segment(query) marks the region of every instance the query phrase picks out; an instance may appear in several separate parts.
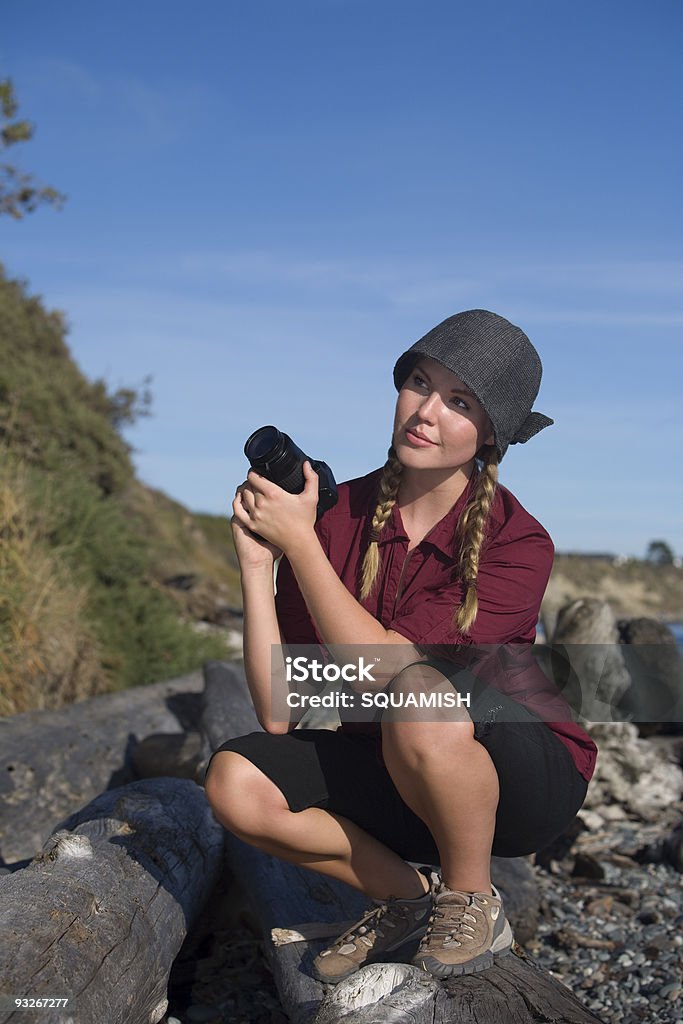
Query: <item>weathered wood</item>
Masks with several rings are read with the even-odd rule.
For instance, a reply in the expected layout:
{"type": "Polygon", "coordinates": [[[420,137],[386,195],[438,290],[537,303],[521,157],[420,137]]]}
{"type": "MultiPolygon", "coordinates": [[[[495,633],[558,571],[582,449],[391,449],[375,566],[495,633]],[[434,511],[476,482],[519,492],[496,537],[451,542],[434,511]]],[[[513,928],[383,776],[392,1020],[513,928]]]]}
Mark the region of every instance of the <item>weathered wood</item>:
{"type": "Polygon", "coordinates": [[[214,819],[202,789],[190,780],[161,779],[141,781],[108,791],[63,823],[30,865],[0,879],[0,975],[3,992],[21,996],[68,996],[68,1011],[43,1009],[38,1013],[0,1013],[0,1024],[30,1024],[34,1019],[42,1024],[95,1024],[156,1024],[166,1012],[166,989],[170,967],[188,931],[215,885],[222,864],[224,832],[214,819]]]}
{"type": "MultiPolygon", "coordinates": [[[[226,840],[226,856],[234,875],[249,897],[265,938],[265,946],[283,1006],[293,1024],[360,1024],[398,1022],[407,1024],[459,1022],[463,1024],[539,1024],[545,1022],[588,1024],[598,1021],[561,984],[533,964],[522,952],[505,958],[494,968],[479,975],[444,983],[409,965],[385,964],[372,965],[328,991],[312,977],[312,959],[325,944],[324,934],[334,936],[343,932],[345,922],[357,920],[367,907],[366,899],[351,888],[260,853],[229,834],[226,840]],[[286,941],[301,929],[306,937],[300,941],[286,941]]],[[[494,858],[491,870],[518,938],[529,939],[535,930],[538,900],[529,865],[525,861],[494,858]]],[[[244,713],[248,695],[243,675],[236,666],[216,662],[211,665],[211,697],[206,706],[214,709],[205,720],[214,726],[213,739],[206,744],[212,746],[254,728],[248,714],[232,723],[229,714],[220,712],[220,704],[227,694],[231,706],[244,713]]]]}
{"type": "Polygon", "coordinates": [[[196,780],[202,782],[211,755],[221,744],[229,739],[256,731],[261,731],[249,692],[242,662],[210,661],[203,666],[204,680],[201,715],[199,727],[202,740],[201,753],[196,780]]]}
{"type": "Polygon", "coordinates": [[[0,720],[0,862],[10,863],[31,857],[38,851],[58,820],[75,811],[105,789],[131,782],[137,777],[131,762],[131,756],[140,740],[152,733],[181,733],[197,725],[200,698],[203,682],[201,670],[177,679],[104,695],[67,706],[57,711],[30,711],[0,720]]]}
{"type": "Polygon", "coordinates": [[[585,1008],[564,986],[538,967],[517,947],[518,953],[501,958],[496,966],[481,973],[441,982],[418,969],[408,965],[375,965],[365,968],[327,992],[315,1017],[313,1024],[401,1024],[536,1024],[595,1024],[601,1020],[585,1008]]]}
{"type": "Polygon", "coordinates": [[[359,918],[367,906],[367,899],[352,889],[316,873],[306,871],[259,852],[229,834],[226,843],[226,857],[232,871],[247,895],[264,937],[264,946],[283,1007],[292,1024],[301,1024],[312,1019],[323,996],[323,986],[313,978],[311,971],[313,956],[323,944],[319,942],[296,942],[277,946],[272,937],[272,929],[289,928],[305,922],[329,923],[331,933],[336,934],[335,922],[359,918]]]}
{"type": "MultiPolygon", "coordinates": [[[[264,935],[265,947],[284,1009],[293,1024],[369,1024],[373,1022],[411,1024],[481,1024],[538,1024],[557,1021],[567,1024],[587,1024],[598,1021],[561,984],[531,962],[518,946],[519,955],[506,957],[494,968],[479,975],[444,983],[409,965],[379,964],[364,969],[342,983],[328,990],[312,977],[312,959],[326,943],[324,936],[340,935],[348,921],[357,920],[367,907],[367,900],[349,887],[266,856],[228,835],[225,854],[236,877],[251,898],[251,902],[264,935]],[[304,941],[287,941],[287,930],[297,931],[299,926],[309,938],[304,941]]],[[[524,929],[524,908],[520,905],[516,915],[509,910],[519,893],[512,878],[511,866],[521,880],[529,869],[525,863],[494,858],[492,874],[502,892],[513,927],[524,929]]]]}
{"type": "Polygon", "coordinates": [[[200,735],[196,730],[185,733],[155,733],[146,737],[135,746],[130,755],[130,763],[138,779],[146,778],[167,777],[196,779],[197,770],[201,749],[200,735]]]}

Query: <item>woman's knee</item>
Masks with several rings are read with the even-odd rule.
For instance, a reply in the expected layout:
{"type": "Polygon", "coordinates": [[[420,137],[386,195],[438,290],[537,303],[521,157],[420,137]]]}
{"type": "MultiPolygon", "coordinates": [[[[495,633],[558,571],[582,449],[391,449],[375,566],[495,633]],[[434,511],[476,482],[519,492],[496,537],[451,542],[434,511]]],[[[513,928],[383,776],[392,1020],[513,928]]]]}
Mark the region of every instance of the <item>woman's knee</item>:
{"type": "Polygon", "coordinates": [[[207,798],[215,816],[226,829],[244,838],[266,836],[268,832],[268,826],[277,812],[288,809],[284,796],[274,783],[253,763],[241,755],[231,751],[220,751],[213,756],[204,784],[207,798]]]}
{"type": "Polygon", "coordinates": [[[448,679],[433,666],[414,664],[403,670],[392,681],[388,689],[390,705],[382,716],[383,742],[389,743],[399,754],[421,763],[426,758],[439,757],[445,747],[452,753],[458,748],[474,743],[474,726],[466,707],[448,679]]]}
{"type": "Polygon", "coordinates": [[[477,743],[474,737],[474,727],[472,721],[436,722],[422,721],[392,721],[385,718],[382,722],[382,734],[383,750],[388,751],[388,757],[398,757],[405,766],[420,771],[432,762],[458,765],[460,753],[466,758],[472,745],[477,743]]]}

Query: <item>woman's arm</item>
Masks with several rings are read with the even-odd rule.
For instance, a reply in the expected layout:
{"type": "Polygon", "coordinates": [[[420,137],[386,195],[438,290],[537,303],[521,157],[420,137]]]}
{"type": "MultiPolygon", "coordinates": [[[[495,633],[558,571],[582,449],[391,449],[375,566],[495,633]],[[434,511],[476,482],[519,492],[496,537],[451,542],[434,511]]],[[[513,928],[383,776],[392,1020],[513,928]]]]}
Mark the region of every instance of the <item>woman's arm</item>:
{"type": "Polygon", "coordinates": [[[267,732],[287,732],[292,726],[292,722],[273,722],[273,697],[276,690],[285,697],[288,690],[284,677],[284,659],[282,655],[281,638],[275,611],[273,587],[273,566],[262,571],[250,571],[242,574],[242,588],[244,623],[243,632],[244,662],[245,672],[258,721],[267,732]]]}
{"type": "Polygon", "coordinates": [[[393,630],[388,630],[355,599],[340,580],[327,558],[314,529],[318,490],[318,475],[304,463],[305,488],[301,495],[290,495],[276,485],[252,471],[241,493],[242,502],[235,506],[235,516],[245,528],[254,530],[283,551],[287,557],[309,611],[324,642],[332,648],[343,646],[344,650],[336,653],[345,661],[356,660],[368,645],[380,645],[385,648],[373,673],[376,680],[375,688],[383,687],[404,666],[422,658],[411,641],[393,630]]]}
{"type": "MultiPolygon", "coordinates": [[[[284,709],[290,688],[285,679],[283,644],[276,613],[274,595],[274,564],[281,551],[257,536],[241,523],[235,509],[242,507],[239,487],[233,506],[232,530],[234,543],[240,566],[243,604],[243,642],[245,674],[258,721],[267,732],[282,733],[291,730],[305,710],[289,711],[288,720],[274,721],[273,703],[284,709]]],[[[277,718],[285,718],[285,714],[278,714],[277,718]]]]}

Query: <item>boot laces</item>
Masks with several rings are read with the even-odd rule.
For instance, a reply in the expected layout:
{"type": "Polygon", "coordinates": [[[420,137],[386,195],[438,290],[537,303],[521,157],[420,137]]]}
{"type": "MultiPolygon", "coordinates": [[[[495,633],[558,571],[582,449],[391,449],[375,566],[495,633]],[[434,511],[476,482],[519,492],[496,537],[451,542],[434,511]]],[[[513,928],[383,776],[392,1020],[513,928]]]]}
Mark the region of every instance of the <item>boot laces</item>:
{"type": "Polygon", "coordinates": [[[381,903],[367,911],[360,920],[336,940],[331,950],[337,949],[337,952],[342,952],[342,947],[351,946],[358,940],[362,941],[364,945],[371,945],[371,935],[378,937],[385,937],[382,928],[395,928],[397,923],[391,919],[390,909],[401,914],[402,908],[390,897],[388,901],[381,903]],[[378,927],[381,920],[383,927],[378,927]]]}
{"type": "Polygon", "coordinates": [[[476,938],[476,928],[478,920],[474,913],[484,916],[484,912],[472,894],[466,894],[467,903],[448,904],[441,911],[436,903],[425,936],[425,940],[431,937],[439,940],[443,943],[454,943],[462,946],[465,939],[472,943],[476,938]]]}

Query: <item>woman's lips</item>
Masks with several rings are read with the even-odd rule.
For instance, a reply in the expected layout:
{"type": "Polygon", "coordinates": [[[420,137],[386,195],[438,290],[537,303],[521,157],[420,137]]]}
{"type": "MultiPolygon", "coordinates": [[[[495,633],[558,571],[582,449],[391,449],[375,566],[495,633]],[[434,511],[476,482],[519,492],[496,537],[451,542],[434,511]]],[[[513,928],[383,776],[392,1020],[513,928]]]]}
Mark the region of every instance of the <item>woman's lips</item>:
{"type": "Polygon", "coordinates": [[[430,447],[435,445],[435,443],[419,435],[408,429],[404,432],[408,442],[417,447],[430,447]]]}

